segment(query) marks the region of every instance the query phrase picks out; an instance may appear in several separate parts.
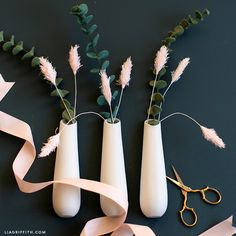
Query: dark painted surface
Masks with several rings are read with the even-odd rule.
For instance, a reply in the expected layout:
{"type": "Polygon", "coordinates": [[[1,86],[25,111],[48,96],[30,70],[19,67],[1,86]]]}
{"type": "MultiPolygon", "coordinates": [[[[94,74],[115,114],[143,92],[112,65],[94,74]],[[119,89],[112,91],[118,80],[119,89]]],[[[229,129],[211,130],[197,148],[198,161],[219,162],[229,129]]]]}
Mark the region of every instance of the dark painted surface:
{"type": "MultiPolygon", "coordinates": [[[[130,204],[127,222],[147,225],[160,235],[197,235],[236,212],[235,159],[236,150],[234,137],[236,132],[234,102],[236,89],[235,68],[235,44],[234,17],[236,4],[233,0],[221,1],[173,1],[169,0],[163,1],[150,0],[145,2],[132,0],[108,1],[86,1],[95,17],[94,21],[98,24],[101,37],[100,49],[109,49],[111,62],[110,72],[117,73],[123,60],[131,54],[134,65],[131,86],[126,90],[119,117],[122,121],[123,135],[130,204]],[[177,213],[182,203],[182,197],[178,188],[168,182],[169,204],[166,214],[161,219],[148,219],[143,216],[139,207],[139,187],[143,123],[150,93],[147,83],[151,78],[149,72],[156,51],[160,46],[161,40],[178,21],[196,9],[202,9],[206,7],[210,9],[211,15],[202,23],[191,29],[172,46],[173,51],[168,65],[170,70],[174,69],[180,59],[187,56],[191,57],[191,62],[182,79],[169,93],[165,103],[163,116],[175,111],[184,111],[197,119],[204,125],[215,128],[227,144],[227,150],[219,150],[204,140],[198,128],[187,119],[180,117],[170,119],[163,124],[163,139],[167,174],[172,176],[171,163],[175,166],[187,184],[193,187],[213,186],[218,188],[223,196],[222,204],[214,207],[203,203],[198,196],[190,196],[190,202],[197,212],[199,217],[198,225],[190,229],[183,226],[179,221],[177,213]]],[[[1,1],[0,16],[0,27],[7,35],[15,34],[17,40],[23,40],[26,47],[36,46],[38,54],[50,57],[56,67],[59,74],[65,78],[64,87],[73,90],[72,76],[67,62],[68,50],[71,44],[79,43],[84,67],[79,74],[78,84],[79,90],[79,111],[92,110],[100,111],[95,102],[98,92],[98,80],[88,73],[91,63],[85,56],[84,49],[86,41],[80,30],[75,18],[69,14],[70,8],[78,1],[25,1],[1,1]]],[[[87,220],[101,215],[98,196],[90,193],[83,193],[81,210],[74,219],[59,219],[53,211],[51,201],[51,188],[29,195],[21,193],[18,189],[11,170],[11,163],[22,145],[22,141],[1,132],[0,137],[1,156],[0,161],[0,206],[1,212],[0,235],[4,235],[4,230],[46,230],[48,236],[56,236],[78,235],[87,220]]],[[[50,97],[48,85],[40,78],[38,70],[34,70],[11,55],[0,52],[0,71],[7,81],[16,81],[15,85],[0,105],[0,110],[22,119],[31,125],[37,150],[39,152],[41,145],[54,131],[60,120],[60,110],[55,99],[50,97]]],[[[102,122],[95,117],[79,119],[79,136],[81,175],[84,178],[99,180],[102,127],[102,122]]],[[[41,181],[51,179],[53,175],[54,155],[48,158],[37,160],[26,179],[32,181],[41,181]]]]}

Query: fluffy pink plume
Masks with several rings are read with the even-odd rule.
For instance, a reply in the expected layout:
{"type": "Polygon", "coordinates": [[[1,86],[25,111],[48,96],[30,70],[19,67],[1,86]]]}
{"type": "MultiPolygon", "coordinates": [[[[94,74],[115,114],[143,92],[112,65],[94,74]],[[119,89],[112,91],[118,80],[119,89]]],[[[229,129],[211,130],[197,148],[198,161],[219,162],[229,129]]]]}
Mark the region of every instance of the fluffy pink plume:
{"type": "Polygon", "coordinates": [[[55,86],[56,86],[56,79],[57,73],[50,62],[45,58],[43,57],[41,57],[39,58],[40,62],[40,67],[41,71],[45,78],[49,81],[55,86]]]}
{"type": "Polygon", "coordinates": [[[79,45],[75,45],[73,48],[71,45],[71,48],[69,52],[69,63],[74,75],[76,75],[76,74],[78,70],[82,65],[81,66],[80,56],[78,55],[78,51],[79,45]]]}
{"type": "Polygon", "coordinates": [[[181,61],[180,62],[178,66],[174,72],[172,74],[172,81],[171,81],[172,83],[177,81],[181,78],[180,77],[189,63],[190,62],[190,58],[186,58],[181,61]]]}
{"type": "Polygon", "coordinates": [[[167,47],[166,46],[162,46],[156,54],[156,57],[154,61],[155,74],[157,75],[160,71],[165,65],[166,64],[169,57],[168,56],[169,52],[167,47]]]}
{"type": "Polygon", "coordinates": [[[225,148],[225,144],[221,138],[219,137],[214,129],[212,129],[202,126],[200,126],[203,134],[204,138],[215,145],[220,148],[225,148]]]}
{"type": "Polygon", "coordinates": [[[105,70],[103,70],[100,72],[101,80],[101,86],[102,92],[105,98],[109,105],[111,105],[112,95],[111,93],[110,82],[105,70]]]}
{"type": "Polygon", "coordinates": [[[47,143],[46,142],[42,148],[41,149],[41,153],[40,151],[39,157],[44,157],[48,156],[51,152],[56,151],[54,150],[58,147],[60,140],[60,133],[57,134],[48,138],[47,143]]]}
{"type": "Polygon", "coordinates": [[[130,57],[123,63],[122,68],[118,82],[119,86],[120,84],[123,90],[124,89],[126,85],[127,87],[129,84],[129,82],[131,78],[130,76],[131,76],[132,65],[133,67],[131,57],[130,57]]]}

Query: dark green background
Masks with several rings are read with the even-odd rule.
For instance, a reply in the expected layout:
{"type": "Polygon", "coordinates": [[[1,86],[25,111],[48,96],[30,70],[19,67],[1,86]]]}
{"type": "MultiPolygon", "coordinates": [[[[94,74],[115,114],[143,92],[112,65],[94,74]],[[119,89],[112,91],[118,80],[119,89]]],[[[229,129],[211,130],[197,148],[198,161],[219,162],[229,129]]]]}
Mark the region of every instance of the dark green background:
{"type": "MultiPolygon", "coordinates": [[[[145,1],[127,0],[87,1],[98,25],[101,37],[99,49],[109,49],[111,62],[110,73],[119,73],[119,66],[131,54],[134,66],[130,86],[125,91],[119,117],[122,121],[123,137],[130,205],[127,222],[148,225],[159,235],[170,236],[175,235],[182,236],[197,235],[236,212],[235,159],[236,150],[235,141],[236,128],[235,121],[235,99],[236,89],[235,66],[235,14],[236,2],[232,0],[220,1],[209,0],[203,1],[168,0],[164,1],[152,0],[145,1]],[[227,145],[226,150],[220,150],[204,140],[199,129],[185,117],[174,117],[163,123],[163,140],[167,174],[172,176],[171,163],[177,168],[187,185],[198,188],[207,185],[219,188],[224,198],[219,206],[204,205],[197,194],[190,197],[189,204],[196,209],[199,219],[198,224],[193,228],[186,228],[180,222],[177,213],[181,206],[183,200],[178,188],[168,182],[169,200],[168,209],[163,217],[158,219],[146,219],[139,208],[139,187],[143,125],[151,91],[147,84],[151,77],[148,69],[152,66],[155,53],[168,31],[174,27],[179,20],[198,9],[208,7],[212,14],[203,22],[191,29],[172,46],[173,51],[168,64],[169,71],[173,70],[180,59],[187,56],[191,58],[191,62],[182,79],[170,91],[165,103],[163,116],[175,111],[183,111],[193,116],[204,125],[215,128],[227,145]]],[[[48,1],[10,0],[1,2],[0,11],[0,30],[4,30],[6,35],[15,34],[17,40],[23,40],[27,48],[35,46],[38,54],[48,56],[64,79],[64,87],[73,90],[72,74],[67,62],[69,45],[80,44],[83,67],[79,73],[78,83],[79,93],[78,99],[79,111],[96,110],[100,109],[95,103],[98,93],[98,79],[88,72],[92,65],[85,55],[84,50],[87,40],[81,32],[75,18],[69,14],[70,8],[79,1],[48,1]]],[[[60,219],[54,213],[51,200],[51,187],[33,194],[23,194],[18,189],[10,166],[24,141],[0,132],[0,148],[1,152],[0,163],[0,235],[3,235],[3,230],[46,230],[48,236],[77,236],[87,221],[97,216],[102,216],[97,195],[83,192],[81,210],[74,219],[60,219]]],[[[29,123],[32,129],[38,153],[41,146],[48,136],[52,135],[60,120],[60,110],[56,100],[49,96],[50,89],[40,75],[39,71],[9,54],[0,52],[0,70],[6,81],[16,81],[15,85],[0,104],[0,110],[19,118],[29,123]]],[[[86,117],[79,119],[79,144],[81,177],[95,180],[99,180],[102,133],[102,121],[95,117],[86,117]]],[[[32,181],[40,181],[53,179],[54,154],[50,157],[36,161],[26,179],[32,181]]]]}

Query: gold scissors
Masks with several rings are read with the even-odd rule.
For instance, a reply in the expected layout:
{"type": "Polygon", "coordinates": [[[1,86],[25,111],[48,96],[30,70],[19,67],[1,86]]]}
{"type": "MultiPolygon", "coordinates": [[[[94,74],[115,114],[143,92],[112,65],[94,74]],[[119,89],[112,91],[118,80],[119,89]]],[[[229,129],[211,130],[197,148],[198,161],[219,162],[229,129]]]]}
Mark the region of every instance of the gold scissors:
{"type": "Polygon", "coordinates": [[[195,210],[192,208],[187,206],[187,197],[188,193],[195,193],[197,192],[201,194],[202,200],[206,202],[207,203],[215,205],[220,203],[222,199],[222,197],[220,193],[217,189],[209,187],[208,186],[204,188],[200,189],[194,189],[194,190],[184,184],[174,167],[172,166],[174,173],[176,177],[177,181],[167,176],[168,181],[169,180],[181,188],[181,191],[184,197],[184,200],[182,209],[179,211],[181,220],[183,224],[189,227],[196,225],[198,219],[195,210]],[[193,219],[192,223],[185,222],[184,213],[188,212],[192,214],[193,219]],[[209,200],[206,195],[211,192],[216,196],[216,200],[214,201],[209,200]]]}

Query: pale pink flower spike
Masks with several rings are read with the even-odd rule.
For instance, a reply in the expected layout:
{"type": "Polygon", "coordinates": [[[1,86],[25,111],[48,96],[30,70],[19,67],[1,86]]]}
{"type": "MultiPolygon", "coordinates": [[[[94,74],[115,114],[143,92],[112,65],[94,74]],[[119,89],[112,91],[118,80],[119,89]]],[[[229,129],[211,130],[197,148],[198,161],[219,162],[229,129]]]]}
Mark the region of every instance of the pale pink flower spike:
{"type": "Polygon", "coordinates": [[[222,149],[223,148],[225,148],[225,144],[221,138],[219,137],[214,129],[212,129],[202,126],[199,127],[201,128],[204,138],[218,147],[222,149]]]}
{"type": "Polygon", "coordinates": [[[82,65],[81,64],[80,56],[78,55],[78,51],[79,45],[75,45],[74,48],[72,45],[70,50],[69,53],[69,63],[74,75],[76,75],[76,74],[78,70],[82,65]]]}
{"type": "Polygon", "coordinates": [[[180,62],[175,71],[173,72],[172,73],[172,79],[171,83],[178,81],[180,78],[180,77],[189,63],[190,62],[190,58],[186,58],[181,61],[180,62]]]}
{"type": "Polygon", "coordinates": [[[158,74],[165,65],[166,64],[169,57],[168,56],[169,52],[167,47],[163,45],[156,54],[156,56],[154,62],[155,74],[158,75],[158,74]]]}
{"type": "Polygon", "coordinates": [[[57,134],[48,138],[47,143],[46,142],[42,148],[41,149],[41,153],[40,151],[39,157],[44,157],[48,156],[51,152],[56,151],[54,150],[58,147],[60,140],[60,133],[57,134]]]}
{"type": "Polygon", "coordinates": [[[45,78],[49,81],[55,86],[56,86],[56,79],[57,73],[50,62],[45,58],[43,57],[41,57],[39,58],[40,62],[40,67],[41,71],[45,78]]]}
{"type": "Polygon", "coordinates": [[[110,82],[105,70],[101,70],[103,71],[100,71],[101,81],[101,86],[102,92],[105,98],[109,105],[111,105],[112,95],[111,93],[110,82]]]}
{"type": "Polygon", "coordinates": [[[122,68],[118,82],[119,86],[120,84],[123,90],[127,85],[128,87],[129,83],[129,82],[131,78],[130,76],[131,76],[132,65],[133,67],[131,57],[130,57],[123,63],[122,68]]]}

